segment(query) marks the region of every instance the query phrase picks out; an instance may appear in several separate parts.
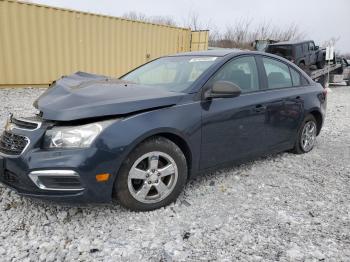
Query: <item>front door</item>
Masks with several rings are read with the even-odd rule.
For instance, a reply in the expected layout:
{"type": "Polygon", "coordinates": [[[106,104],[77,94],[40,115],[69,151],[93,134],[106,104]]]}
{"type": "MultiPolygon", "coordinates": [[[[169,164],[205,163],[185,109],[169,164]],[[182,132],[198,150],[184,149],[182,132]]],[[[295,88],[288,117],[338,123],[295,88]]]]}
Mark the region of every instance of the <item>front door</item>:
{"type": "Polygon", "coordinates": [[[310,64],[313,65],[311,64],[316,64],[317,59],[316,52],[315,44],[313,42],[309,42],[309,56],[310,64]]]}
{"type": "Polygon", "coordinates": [[[243,93],[239,96],[234,98],[218,98],[202,101],[202,135],[201,158],[201,169],[207,168],[233,161],[237,159],[249,156],[254,155],[258,152],[263,151],[266,147],[266,142],[264,138],[265,130],[265,107],[263,98],[261,96],[261,89],[256,62],[254,56],[241,56],[226,63],[208,83],[209,88],[215,81],[231,81],[240,87],[243,93]]]}

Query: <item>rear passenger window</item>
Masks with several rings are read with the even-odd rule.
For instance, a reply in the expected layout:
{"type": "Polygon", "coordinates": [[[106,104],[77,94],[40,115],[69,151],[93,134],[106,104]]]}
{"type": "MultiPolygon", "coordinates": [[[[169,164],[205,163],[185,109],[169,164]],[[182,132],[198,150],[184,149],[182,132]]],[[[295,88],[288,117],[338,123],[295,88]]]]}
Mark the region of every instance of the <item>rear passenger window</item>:
{"type": "Polygon", "coordinates": [[[290,70],[292,78],[293,86],[301,86],[301,77],[299,72],[298,72],[294,69],[290,67],[290,70]]]}
{"type": "Polygon", "coordinates": [[[233,83],[237,85],[241,88],[241,93],[246,93],[255,91],[259,90],[259,83],[256,63],[254,57],[250,56],[246,56],[234,59],[223,65],[217,74],[212,78],[211,82],[213,83],[217,81],[228,81],[233,83]]]}
{"type": "Polygon", "coordinates": [[[289,71],[289,67],[285,64],[276,60],[267,58],[263,58],[263,62],[268,82],[268,89],[285,88],[291,87],[293,86],[291,76],[289,71]]]}

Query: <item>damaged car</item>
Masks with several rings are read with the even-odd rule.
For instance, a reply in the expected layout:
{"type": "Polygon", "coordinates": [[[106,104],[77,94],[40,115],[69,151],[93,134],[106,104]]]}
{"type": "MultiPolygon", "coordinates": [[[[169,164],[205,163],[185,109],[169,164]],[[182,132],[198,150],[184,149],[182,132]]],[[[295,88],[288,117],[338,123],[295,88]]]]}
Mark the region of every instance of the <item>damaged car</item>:
{"type": "Polygon", "coordinates": [[[137,68],[126,74],[119,79],[79,72],[55,81],[33,104],[38,110],[37,115],[23,118],[10,115],[0,139],[0,181],[22,195],[49,200],[69,202],[110,202],[115,199],[123,206],[131,210],[144,211],[153,210],[167,205],[176,200],[189,178],[206,171],[255,158],[260,156],[293,149],[295,153],[306,153],[313,149],[316,139],[323,125],[326,105],[326,93],[322,86],[316,83],[294,64],[278,56],[258,52],[223,50],[186,53],[159,58],[137,68]]]}

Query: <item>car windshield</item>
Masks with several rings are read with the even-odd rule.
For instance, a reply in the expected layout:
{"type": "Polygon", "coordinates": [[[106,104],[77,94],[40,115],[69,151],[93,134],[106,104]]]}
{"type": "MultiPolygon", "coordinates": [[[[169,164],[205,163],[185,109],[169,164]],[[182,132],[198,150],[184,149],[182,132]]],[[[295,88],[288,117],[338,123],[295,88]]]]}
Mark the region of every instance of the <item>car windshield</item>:
{"type": "Polygon", "coordinates": [[[207,69],[217,60],[217,57],[209,56],[177,56],[175,57],[163,57],[146,64],[138,68],[123,76],[121,79],[143,85],[145,86],[162,88],[168,91],[179,92],[185,92],[195,80],[199,78],[204,72],[207,69]]]}
{"type": "Polygon", "coordinates": [[[279,55],[284,57],[288,57],[292,56],[292,47],[289,45],[282,45],[278,46],[269,46],[267,51],[270,53],[279,55]]]}

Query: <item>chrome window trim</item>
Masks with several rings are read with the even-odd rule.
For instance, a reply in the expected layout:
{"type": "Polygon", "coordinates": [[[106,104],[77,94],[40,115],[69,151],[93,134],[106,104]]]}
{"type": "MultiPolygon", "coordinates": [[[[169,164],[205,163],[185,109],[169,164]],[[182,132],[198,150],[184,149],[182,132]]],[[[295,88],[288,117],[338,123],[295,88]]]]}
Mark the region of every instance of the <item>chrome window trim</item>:
{"type": "Polygon", "coordinates": [[[63,189],[65,188],[55,188],[47,187],[43,184],[40,181],[40,177],[45,176],[56,176],[75,177],[80,177],[77,172],[76,172],[72,170],[42,170],[38,171],[33,171],[28,174],[29,177],[38,188],[43,190],[58,191],[81,191],[85,189],[84,187],[73,189],[69,188],[63,189]]]}

